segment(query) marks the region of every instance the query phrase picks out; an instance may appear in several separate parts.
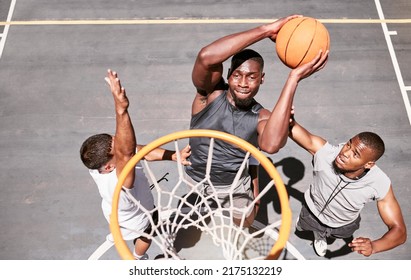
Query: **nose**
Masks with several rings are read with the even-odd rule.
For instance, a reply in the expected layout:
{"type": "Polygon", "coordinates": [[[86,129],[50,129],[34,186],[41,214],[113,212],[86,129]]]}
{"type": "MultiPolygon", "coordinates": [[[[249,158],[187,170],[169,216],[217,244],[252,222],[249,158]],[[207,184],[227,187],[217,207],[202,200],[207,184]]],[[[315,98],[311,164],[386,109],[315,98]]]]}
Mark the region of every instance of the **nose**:
{"type": "Polygon", "coordinates": [[[247,78],[246,76],[242,76],[239,80],[239,86],[243,87],[247,87],[248,85],[247,78]]]}
{"type": "Polygon", "coordinates": [[[353,152],[349,149],[346,150],[342,152],[344,153],[342,153],[345,158],[349,158],[352,153],[353,152]]]}

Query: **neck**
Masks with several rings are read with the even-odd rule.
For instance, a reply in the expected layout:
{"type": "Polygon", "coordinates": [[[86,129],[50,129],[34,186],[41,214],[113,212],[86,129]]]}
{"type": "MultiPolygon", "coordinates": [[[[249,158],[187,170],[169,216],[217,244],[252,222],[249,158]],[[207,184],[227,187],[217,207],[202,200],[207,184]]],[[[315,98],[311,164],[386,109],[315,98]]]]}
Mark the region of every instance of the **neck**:
{"type": "Polygon", "coordinates": [[[343,172],[342,174],[348,178],[355,180],[356,180],[360,179],[366,175],[369,170],[370,169],[363,169],[352,172],[343,172]]]}

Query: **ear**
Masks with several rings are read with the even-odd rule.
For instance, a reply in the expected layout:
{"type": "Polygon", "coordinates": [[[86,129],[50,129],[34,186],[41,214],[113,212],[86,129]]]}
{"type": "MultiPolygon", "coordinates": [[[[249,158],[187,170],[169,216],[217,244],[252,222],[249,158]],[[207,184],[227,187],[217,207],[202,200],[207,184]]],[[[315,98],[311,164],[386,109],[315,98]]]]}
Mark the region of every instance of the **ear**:
{"type": "Polygon", "coordinates": [[[105,164],[103,168],[101,168],[101,172],[102,174],[106,174],[112,172],[115,168],[115,164],[110,162],[106,164],[105,164]]]}
{"type": "Polygon", "coordinates": [[[115,165],[114,163],[111,163],[107,164],[107,171],[110,172],[114,170],[116,166],[115,165]]]}
{"type": "Polygon", "coordinates": [[[265,73],[263,72],[262,72],[260,85],[261,84],[265,83],[264,82],[265,77],[265,73]]]}
{"type": "Polygon", "coordinates": [[[375,161],[370,161],[368,162],[364,165],[365,170],[366,169],[370,169],[375,165],[375,161]]]}
{"type": "Polygon", "coordinates": [[[231,68],[229,68],[228,70],[227,77],[227,81],[231,75],[231,68]]]}

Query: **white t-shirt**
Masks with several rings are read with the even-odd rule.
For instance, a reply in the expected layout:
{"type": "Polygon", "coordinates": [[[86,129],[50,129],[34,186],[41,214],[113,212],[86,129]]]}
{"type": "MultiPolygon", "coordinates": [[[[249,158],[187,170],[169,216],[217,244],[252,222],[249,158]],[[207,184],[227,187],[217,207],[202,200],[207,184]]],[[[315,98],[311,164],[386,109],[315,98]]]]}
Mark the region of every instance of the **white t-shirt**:
{"type": "MultiPolygon", "coordinates": [[[[154,200],[150,189],[148,180],[144,173],[143,168],[139,163],[135,169],[135,179],[133,188],[129,189],[123,188],[120,194],[118,209],[118,220],[124,240],[131,240],[140,236],[136,231],[144,231],[149,224],[149,220],[146,214],[144,213],[143,208],[149,211],[154,208],[154,200]]],[[[107,174],[101,174],[96,170],[89,170],[90,174],[97,185],[102,199],[102,207],[103,213],[107,221],[110,223],[110,216],[112,208],[112,199],[118,180],[115,168],[113,171],[107,174]]]]}

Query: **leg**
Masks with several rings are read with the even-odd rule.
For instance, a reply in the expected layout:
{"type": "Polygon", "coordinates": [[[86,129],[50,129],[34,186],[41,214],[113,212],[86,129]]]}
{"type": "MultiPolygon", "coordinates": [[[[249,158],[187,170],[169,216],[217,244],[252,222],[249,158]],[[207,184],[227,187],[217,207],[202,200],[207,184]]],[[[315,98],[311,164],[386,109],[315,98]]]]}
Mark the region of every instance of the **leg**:
{"type": "MultiPolygon", "coordinates": [[[[249,228],[253,223],[259,209],[259,200],[254,203],[254,199],[258,194],[258,190],[254,190],[253,183],[250,176],[240,179],[239,184],[234,190],[234,193],[230,194],[233,196],[233,202],[234,206],[240,209],[248,207],[253,203],[252,207],[244,219],[243,227],[249,228]]],[[[233,220],[236,225],[240,227],[243,214],[233,211],[233,220]]]]}
{"type": "Polygon", "coordinates": [[[134,244],[135,246],[133,254],[136,259],[145,259],[149,257],[146,254],[146,253],[149,248],[151,244],[151,239],[145,238],[147,237],[139,237],[134,240],[134,244]]]}
{"type": "Polygon", "coordinates": [[[327,233],[330,229],[324,225],[320,223],[316,217],[315,217],[304,203],[302,206],[301,212],[298,219],[296,226],[297,230],[300,231],[304,230],[307,231],[312,231],[314,236],[314,241],[313,243],[315,252],[320,256],[325,256],[327,249],[327,243],[326,239],[327,233]]]}

